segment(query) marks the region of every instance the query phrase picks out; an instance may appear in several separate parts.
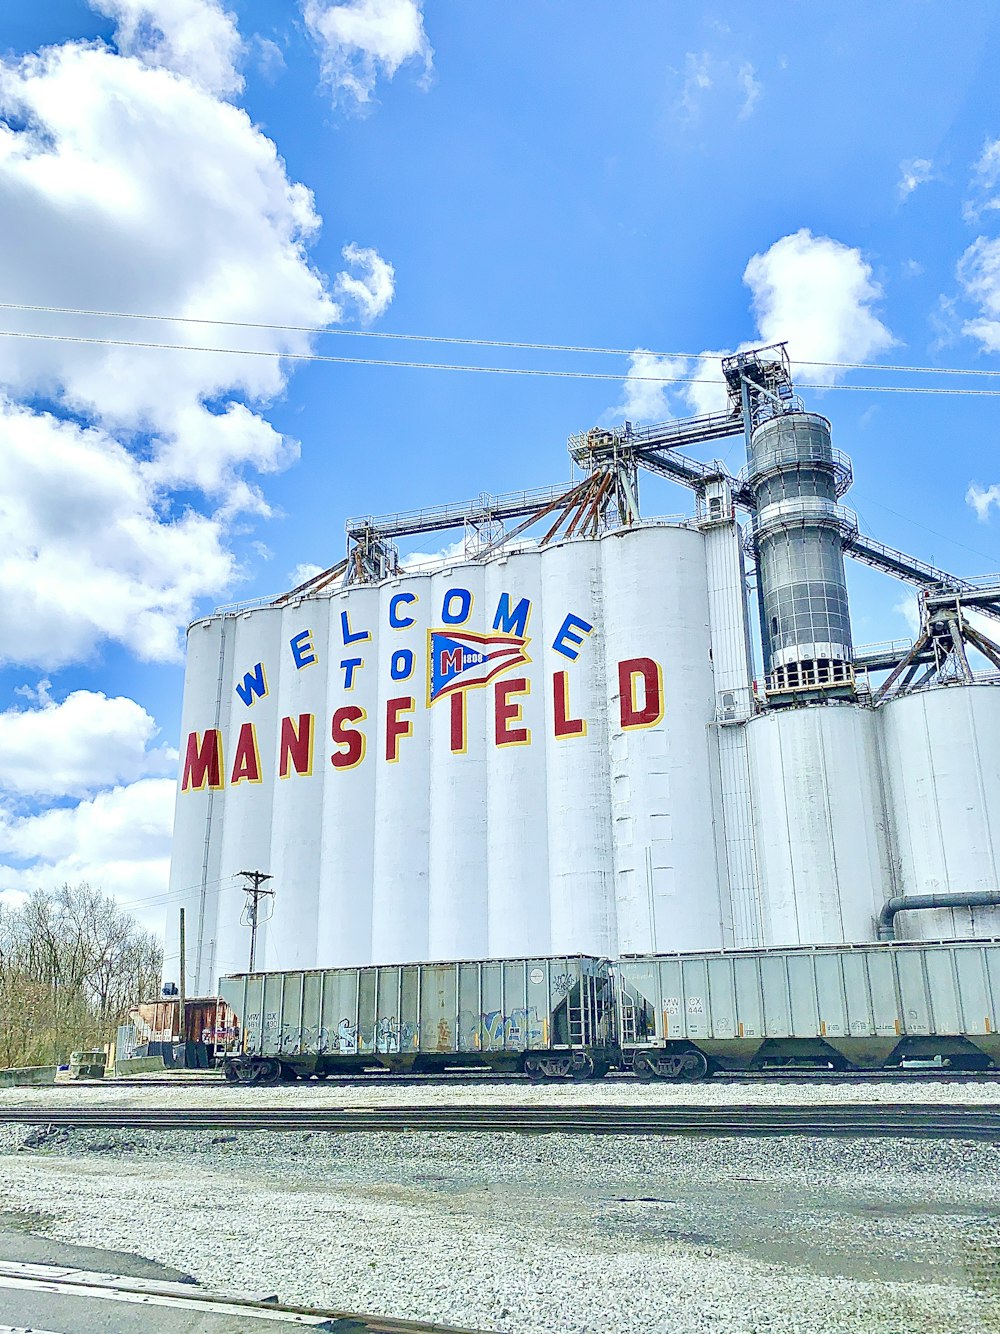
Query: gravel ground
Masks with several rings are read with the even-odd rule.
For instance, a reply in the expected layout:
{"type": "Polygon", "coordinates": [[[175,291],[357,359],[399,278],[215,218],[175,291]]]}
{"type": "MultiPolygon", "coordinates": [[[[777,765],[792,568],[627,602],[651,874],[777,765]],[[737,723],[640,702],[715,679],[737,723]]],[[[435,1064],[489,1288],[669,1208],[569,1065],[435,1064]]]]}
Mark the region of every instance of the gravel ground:
{"type": "Polygon", "coordinates": [[[238,1087],[211,1076],[166,1088],[162,1074],[149,1081],[71,1083],[0,1090],[0,1116],[5,1105],[76,1105],[84,1101],[93,1105],[225,1107],[296,1106],[307,1108],[400,1105],[421,1106],[442,1103],[481,1104],[512,1103],[536,1105],[557,1104],[664,1106],[687,1104],[700,1105],[850,1103],[892,1102],[909,1103],[1000,1104],[1000,1080],[957,1082],[946,1078],[875,1082],[788,1080],[712,1080],[686,1085],[664,1083],[641,1084],[628,1077],[581,1084],[534,1085],[525,1080],[406,1081],[375,1076],[363,1082],[299,1082],[267,1088],[238,1087]]]}
{"type": "Polygon", "coordinates": [[[520,1334],[763,1334],[868,1334],[1000,1330],[1000,1152],[996,1146],[948,1141],[757,1139],[420,1134],[368,1135],[36,1130],[0,1125],[0,1172],[8,1209],[42,1215],[47,1233],[82,1244],[134,1251],[190,1273],[208,1285],[348,1309],[366,1310],[520,1334]]]}

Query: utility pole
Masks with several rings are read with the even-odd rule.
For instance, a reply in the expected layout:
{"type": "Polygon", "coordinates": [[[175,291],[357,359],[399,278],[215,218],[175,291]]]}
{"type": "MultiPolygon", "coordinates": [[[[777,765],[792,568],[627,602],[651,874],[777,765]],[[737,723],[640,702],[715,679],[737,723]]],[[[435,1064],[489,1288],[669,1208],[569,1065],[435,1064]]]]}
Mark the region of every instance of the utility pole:
{"type": "Polygon", "coordinates": [[[259,903],[261,898],[274,897],[274,889],[262,889],[263,883],[272,879],[271,875],[258,871],[242,871],[237,874],[246,880],[245,892],[247,896],[247,902],[244,912],[245,924],[250,926],[251,932],[249,963],[249,972],[253,972],[255,967],[256,937],[259,920],[259,903]]]}
{"type": "Polygon", "coordinates": [[[183,906],[179,910],[179,941],[180,955],[179,978],[179,1032],[184,1054],[183,1061],[184,1069],[187,1065],[186,998],[186,945],[185,910],[183,906]]]}

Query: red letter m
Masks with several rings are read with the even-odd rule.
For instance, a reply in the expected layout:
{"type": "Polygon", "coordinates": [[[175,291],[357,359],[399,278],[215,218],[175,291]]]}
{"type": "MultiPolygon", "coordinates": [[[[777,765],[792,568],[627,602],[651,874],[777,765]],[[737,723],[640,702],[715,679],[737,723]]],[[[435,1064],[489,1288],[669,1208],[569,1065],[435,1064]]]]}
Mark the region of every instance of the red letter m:
{"type": "Polygon", "coordinates": [[[456,672],[461,672],[463,667],[463,653],[462,646],[459,645],[452,650],[441,650],[441,656],[440,675],[445,678],[450,668],[456,672]]]}
{"type": "Polygon", "coordinates": [[[209,729],[200,740],[198,732],[188,734],[181,787],[182,791],[203,789],[207,786],[212,789],[221,789],[223,785],[222,776],[222,753],[221,734],[218,729],[209,729]]]}

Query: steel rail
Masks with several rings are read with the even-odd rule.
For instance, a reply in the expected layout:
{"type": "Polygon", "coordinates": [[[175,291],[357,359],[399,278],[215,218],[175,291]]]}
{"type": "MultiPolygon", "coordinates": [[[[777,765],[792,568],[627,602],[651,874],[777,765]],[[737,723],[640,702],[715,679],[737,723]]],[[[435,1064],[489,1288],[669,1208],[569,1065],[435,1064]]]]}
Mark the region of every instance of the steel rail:
{"type": "MultiPolygon", "coordinates": [[[[979,1071],[955,1069],[943,1066],[921,1069],[900,1069],[835,1071],[827,1067],[775,1067],[745,1071],[717,1071],[710,1082],[717,1087],[776,1083],[827,1084],[834,1086],[890,1083],[909,1084],[932,1083],[960,1084],[967,1083],[981,1084],[1000,1083],[1000,1070],[990,1069],[979,1071]]],[[[367,1071],[359,1074],[331,1075],[322,1082],[327,1092],[340,1087],[369,1088],[377,1087],[442,1088],[469,1086],[492,1086],[513,1092],[529,1083],[522,1073],[477,1071],[421,1074],[367,1071]]],[[[100,1081],[78,1081],[76,1089],[108,1088],[118,1090],[152,1088],[199,1088],[212,1090],[232,1088],[219,1073],[207,1072],[199,1075],[179,1073],[113,1077],[100,1081]]],[[[614,1072],[601,1083],[607,1087],[635,1087],[631,1072],[614,1072]]],[[[66,1088],[61,1084],[40,1086],[35,1089],[66,1088]]]]}
{"type": "Polygon", "coordinates": [[[193,1108],[189,1109],[25,1106],[0,1108],[0,1122],[39,1125],[53,1132],[62,1129],[185,1130],[377,1132],[502,1132],[622,1135],[765,1135],[786,1134],[954,1138],[1000,1142],[1000,1103],[992,1106],[888,1103],[718,1107],[697,1104],[633,1108],[620,1107],[511,1105],[430,1107],[416,1106],[330,1108],[193,1108]]]}
{"type": "Polygon", "coordinates": [[[148,1305],[195,1311],[207,1315],[239,1315],[245,1320],[314,1328],[321,1331],[336,1329],[355,1331],[359,1334],[478,1334],[474,1330],[395,1317],[300,1305],[209,1290],[191,1283],[151,1280],[74,1269],[62,1266],[0,1261],[0,1289],[39,1291],[78,1298],[135,1301],[148,1305]]]}

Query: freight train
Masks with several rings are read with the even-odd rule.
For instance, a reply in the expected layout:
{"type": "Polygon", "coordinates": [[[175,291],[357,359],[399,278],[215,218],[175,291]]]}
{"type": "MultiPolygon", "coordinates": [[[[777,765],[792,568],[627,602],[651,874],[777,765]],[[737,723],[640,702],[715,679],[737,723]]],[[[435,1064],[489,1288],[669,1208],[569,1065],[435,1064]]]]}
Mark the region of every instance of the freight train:
{"type": "Polygon", "coordinates": [[[465,1066],[524,1073],[535,1080],[588,1080],[614,1069],[631,1070],[638,1079],[698,1080],[719,1071],[753,1071],[776,1065],[813,1065],[835,1070],[880,1069],[910,1061],[938,1059],[953,1068],[980,1070],[1000,1067],[1000,939],[630,955],[611,960],[581,955],[236,974],[220,979],[220,996],[240,1022],[240,1050],[224,1058],[226,1078],[251,1084],[379,1070],[396,1073],[431,1073],[465,1066]]]}

